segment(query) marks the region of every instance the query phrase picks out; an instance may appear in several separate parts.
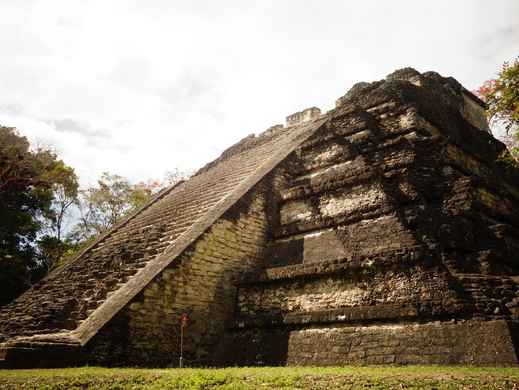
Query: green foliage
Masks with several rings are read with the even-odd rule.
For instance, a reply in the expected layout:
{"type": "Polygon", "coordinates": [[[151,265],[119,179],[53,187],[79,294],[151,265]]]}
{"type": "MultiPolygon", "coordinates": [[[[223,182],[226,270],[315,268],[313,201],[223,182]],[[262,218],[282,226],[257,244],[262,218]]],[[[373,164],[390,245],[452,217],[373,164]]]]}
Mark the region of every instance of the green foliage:
{"type": "Polygon", "coordinates": [[[41,266],[37,278],[44,276],[45,273],[55,268],[62,262],[64,254],[75,248],[76,244],[71,242],[63,237],[66,222],[70,212],[77,201],[79,184],[73,168],[66,166],[62,161],[58,161],[53,168],[47,175],[51,186],[53,197],[49,209],[44,212],[42,224],[41,235],[37,241],[39,259],[41,266]]]}
{"type": "Polygon", "coordinates": [[[32,281],[40,279],[51,270],[68,262],[80,251],[88,245],[101,233],[110,228],[131,212],[144,205],[152,195],[167,186],[182,180],[186,176],[177,171],[170,172],[164,181],[151,181],[132,184],[125,177],[104,172],[95,186],[79,189],[78,179],[73,169],[57,158],[56,154],[48,149],[41,148],[31,149],[29,142],[14,129],[0,126],[0,306],[10,301],[28,288],[32,281]]]}
{"type": "Polygon", "coordinates": [[[32,271],[41,267],[42,258],[37,245],[38,235],[48,220],[53,218],[55,214],[54,203],[56,186],[62,185],[68,187],[72,186],[76,179],[73,169],[67,166],[50,150],[41,148],[31,150],[28,140],[22,136],[13,128],[0,127],[0,306],[21,293],[29,286],[32,271]]]}
{"type": "Polygon", "coordinates": [[[78,190],[79,186],[78,181],[73,169],[65,165],[62,161],[58,161],[51,172],[49,172],[50,181],[52,184],[53,198],[51,207],[49,212],[46,216],[50,223],[50,228],[54,236],[59,240],[61,240],[64,226],[63,225],[65,217],[72,206],[77,202],[78,190]]]}
{"type": "Polygon", "coordinates": [[[133,186],[127,179],[121,176],[104,172],[96,185],[79,191],[77,203],[80,213],[80,218],[78,223],[74,228],[71,236],[74,241],[79,243],[92,238],[113,226],[118,222],[126,215],[144,204],[152,195],[158,185],[148,185],[141,183],[133,186]]]}
{"type": "Polygon", "coordinates": [[[512,138],[508,140],[516,159],[519,152],[518,146],[519,136],[519,57],[511,63],[505,62],[498,74],[498,78],[486,81],[476,92],[488,105],[487,111],[492,123],[498,123],[504,125],[507,132],[512,134],[512,138]]]}

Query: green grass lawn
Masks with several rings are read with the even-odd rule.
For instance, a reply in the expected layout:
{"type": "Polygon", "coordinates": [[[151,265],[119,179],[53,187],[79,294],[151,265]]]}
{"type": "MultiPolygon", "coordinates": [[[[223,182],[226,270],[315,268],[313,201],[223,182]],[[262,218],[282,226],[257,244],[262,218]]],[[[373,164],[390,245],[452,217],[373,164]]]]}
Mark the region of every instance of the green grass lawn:
{"type": "Polygon", "coordinates": [[[519,389],[519,368],[486,368],[430,366],[382,367],[352,367],[330,368],[304,367],[252,368],[200,369],[111,369],[91,367],[63,369],[19,370],[0,370],[0,389],[189,389],[360,389],[492,389],[519,389]]]}

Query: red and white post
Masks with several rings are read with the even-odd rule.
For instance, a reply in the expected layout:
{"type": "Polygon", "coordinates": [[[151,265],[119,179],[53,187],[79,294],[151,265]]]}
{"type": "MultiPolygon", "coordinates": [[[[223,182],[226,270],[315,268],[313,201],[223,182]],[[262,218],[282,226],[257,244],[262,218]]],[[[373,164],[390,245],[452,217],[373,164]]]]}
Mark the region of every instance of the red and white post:
{"type": "Polygon", "coordinates": [[[184,330],[187,326],[189,318],[187,313],[183,313],[180,318],[180,331],[181,335],[180,340],[180,350],[179,367],[183,369],[183,346],[184,330]]]}

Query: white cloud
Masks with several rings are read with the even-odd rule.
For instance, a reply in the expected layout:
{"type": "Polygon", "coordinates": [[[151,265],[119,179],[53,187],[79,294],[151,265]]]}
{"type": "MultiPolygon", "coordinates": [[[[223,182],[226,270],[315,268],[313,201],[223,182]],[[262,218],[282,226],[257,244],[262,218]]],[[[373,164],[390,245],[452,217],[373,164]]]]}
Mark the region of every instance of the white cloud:
{"type": "Polygon", "coordinates": [[[67,163],[75,167],[84,183],[91,182],[104,170],[125,175],[136,181],[158,176],[174,168],[193,169],[214,158],[224,149],[248,134],[261,131],[276,123],[282,123],[286,115],[312,105],[327,109],[355,82],[379,79],[399,67],[412,66],[422,71],[431,70],[453,76],[469,88],[475,88],[486,79],[493,77],[502,62],[517,55],[519,5],[515,0],[458,2],[444,0],[426,3],[406,1],[227,1],[223,2],[207,1],[176,2],[170,1],[0,1],[0,44],[2,56],[0,63],[0,124],[16,127],[32,140],[54,145],[67,163]]]}

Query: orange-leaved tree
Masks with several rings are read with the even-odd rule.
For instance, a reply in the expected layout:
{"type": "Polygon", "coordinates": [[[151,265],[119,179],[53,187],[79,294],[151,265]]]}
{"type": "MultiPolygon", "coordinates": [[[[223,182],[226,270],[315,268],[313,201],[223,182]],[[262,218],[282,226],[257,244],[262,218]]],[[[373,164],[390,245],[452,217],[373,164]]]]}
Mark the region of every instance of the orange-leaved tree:
{"type": "Polygon", "coordinates": [[[488,107],[487,113],[493,128],[504,126],[506,133],[504,140],[511,150],[515,158],[519,158],[519,57],[511,62],[506,62],[502,65],[497,78],[486,81],[476,92],[479,97],[487,103],[488,107]]]}

